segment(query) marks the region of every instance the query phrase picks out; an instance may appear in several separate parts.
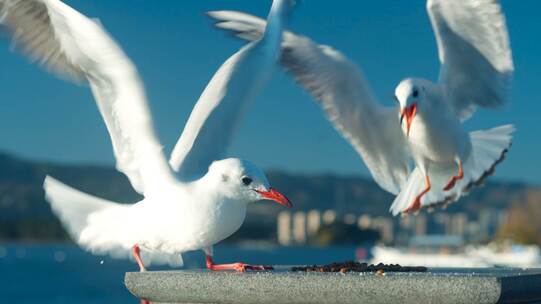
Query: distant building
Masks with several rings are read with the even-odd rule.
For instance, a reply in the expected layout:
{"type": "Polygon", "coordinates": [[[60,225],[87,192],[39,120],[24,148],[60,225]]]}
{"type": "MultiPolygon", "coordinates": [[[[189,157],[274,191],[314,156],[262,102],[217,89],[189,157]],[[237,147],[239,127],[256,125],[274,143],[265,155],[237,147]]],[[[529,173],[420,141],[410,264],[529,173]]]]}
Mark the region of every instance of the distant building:
{"type": "Polygon", "coordinates": [[[358,219],[358,227],[361,229],[369,229],[371,226],[371,218],[369,215],[363,214],[365,215],[361,215],[358,219]]]}
{"type": "Polygon", "coordinates": [[[349,213],[347,214],[345,214],[343,218],[343,221],[345,224],[352,225],[356,224],[357,220],[357,216],[355,214],[349,213]]]}
{"type": "Polygon", "coordinates": [[[414,218],[414,222],[413,226],[414,230],[414,235],[417,236],[423,236],[427,234],[427,217],[423,214],[419,214],[414,218]]]}
{"type": "Polygon", "coordinates": [[[377,230],[381,236],[380,241],[389,244],[407,246],[413,237],[420,237],[428,235],[436,235],[455,236],[469,242],[484,242],[492,239],[500,226],[506,221],[507,212],[497,209],[482,209],[477,218],[471,219],[466,212],[451,213],[447,212],[439,212],[431,214],[422,213],[415,216],[411,215],[400,217],[383,216],[373,217],[367,214],[359,215],[351,213],[340,213],[332,209],[322,211],[313,209],[307,212],[301,211],[293,213],[286,211],[280,212],[277,219],[277,229],[278,243],[285,246],[306,244],[312,237],[316,236],[323,225],[331,225],[337,221],[350,225],[355,225],[361,230],[377,230]]]}
{"type": "Polygon", "coordinates": [[[500,226],[504,224],[507,216],[507,212],[503,210],[493,209],[483,209],[479,214],[478,222],[479,224],[479,231],[477,237],[478,241],[485,241],[491,239],[496,233],[500,226]]]}
{"type": "Polygon", "coordinates": [[[326,210],[323,214],[323,223],[327,225],[333,224],[336,219],[337,215],[335,210],[326,210]]]}
{"type": "Polygon", "coordinates": [[[385,243],[389,243],[393,242],[394,238],[393,229],[394,227],[392,219],[387,217],[377,217],[372,220],[372,223],[371,228],[376,230],[380,232],[381,240],[385,243]]]}
{"type": "Polygon", "coordinates": [[[305,244],[307,240],[306,225],[306,213],[301,211],[299,211],[294,214],[293,221],[293,237],[296,244],[305,244]]]}
{"type": "Polygon", "coordinates": [[[283,211],[278,214],[277,223],[277,231],[278,243],[283,246],[287,246],[291,244],[292,240],[291,235],[291,213],[287,211],[283,211]]]}
{"type": "Polygon", "coordinates": [[[465,236],[467,231],[468,218],[466,213],[456,213],[451,215],[451,234],[457,236],[465,236]]]}
{"type": "Polygon", "coordinates": [[[313,236],[317,233],[321,226],[321,212],[318,210],[310,210],[307,214],[307,233],[309,237],[313,236]]]}

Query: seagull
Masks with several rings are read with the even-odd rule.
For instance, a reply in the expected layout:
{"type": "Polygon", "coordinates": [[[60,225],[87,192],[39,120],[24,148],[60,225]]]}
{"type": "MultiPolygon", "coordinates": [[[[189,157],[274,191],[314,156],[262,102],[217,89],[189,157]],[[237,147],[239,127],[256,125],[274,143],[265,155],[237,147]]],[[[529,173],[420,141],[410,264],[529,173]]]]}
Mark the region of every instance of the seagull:
{"type": "Polygon", "coordinates": [[[292,204],[282,193],[271,187],[264,173],[249,161],[233,158],[218,160],[223,154],[247,106],[269,79],[279,57],[282,29],[294,4],[291,0],[274,0],[267,19],[268,24],[260,38],[244,46],[220,67],[200,96],[168,161],[156,136],[142,83],[134,65],[98,21],[89,19],[59,0],[1,0],[0,22],[12,31],[14,42],[33,60],[61,77],[88,83],[109,132],[118,170],[126,175],[134,189],[145,198],[134,204],[121,204],[93,196],[74,189],[47,175],[43,184],[47,200],[73,239],[83,248],[97,254],[109,254],[118,258],[132,253],[142,272],[146,269],[140,253],[148,253],[148,261],[161,262],[167,261],[174,265],[182,263],[181,253],[201,249],[206,253],[206,265],[209,270],[233,270],[241,272],[248,270],[266,270],[267,266],[256,266],[243,263],[215,264],[213,260],[213,245],[233,234],[243,224],[248,204],[263,200],[271,200],[290,208],[292,204]]]}
{"type": "MultiPolygon", "coordinates": [[[[510,146],[514,127],[510,125],[470,132],[465,131],[463,124],[473,113],[477,107],[494,108],[506,103],[506,96],[514,69],[506,24],[499,2],[495,0],[427,0],[427,9],[436,38],[441,66],[438,82],[412,77],[401,80],[395,91],[396,106],[387,107],[378,102],[361,70],[340,52],[329,46],[317,44],[307,37],[288,31],[284,31],[280,64],[320,104],[331,123],[361,156],[379,186],[396,196],[390,210],[393,215],[416,213],[422,208],[432,209],[436,206],[444,206],[457,200],[475,186],[482,184],[486,177],[492,174],[497,164],[503,160],[510,146]]],[[[207,14],[216,20],[216,27],[231,32],[239,38],[250,41],[260,38],[266,23],[260,18],[237,11],[212,11],[207,14]]]]}

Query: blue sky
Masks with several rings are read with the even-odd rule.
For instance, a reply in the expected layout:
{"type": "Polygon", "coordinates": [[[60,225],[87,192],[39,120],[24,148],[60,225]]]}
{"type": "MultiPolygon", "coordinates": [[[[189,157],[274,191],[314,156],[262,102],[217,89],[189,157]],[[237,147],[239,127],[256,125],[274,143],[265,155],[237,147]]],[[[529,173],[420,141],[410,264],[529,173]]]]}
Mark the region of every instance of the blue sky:
{"type": "MultiPolygon", "coordinates": [[[[167,152],[172,149],[195,102],[212,75],[225,59],[238,50],[242,43],[214,30],[203,12],[214,9],[237,9],[264,16],[270,5],[270,0],[189,0],[184,1],[116,0],[71,0],[66,2],[88,16],[98,17],[136,64],[144,80],[159,136],[167,152]]],[[[0,149],[28,158],[73,163],[114,163],[110,142],[88,88],[59,80],[31,64],[22,56],[9,50],[9,42],[5,36],[0,41],[0,80],[3,100],[0,104],[0,149]]],[[[392,1],[305,0],[291,22],[291,28],[321,43],[332,45],[361,66],[382,103],[391,104],[394,88],[401,79],[411,75],[436,80],[439,66],[434,38],[422,0],[392,1]]],[[[368,175],[368,171],[358,156],[321,115],[321,109],[282,72],[278,71],[270,84],[252,105],[230,150],[230,155],[246,158],[267,169],[276,168],[299,173],[329,172],[340,174],[368,175]]],[[[507,123],[514,123],[518,129],[509,157],[497,170],[496,179],[541,184],[540,164],[541,146],[539,138],[541,105],[540,87],[541,53],[541,2],[534,0],[502,0],[507,18],[516,69],[510,104],[498,111],[480,111],[466,124],[469,130],[488,128],[507,123]]]]}

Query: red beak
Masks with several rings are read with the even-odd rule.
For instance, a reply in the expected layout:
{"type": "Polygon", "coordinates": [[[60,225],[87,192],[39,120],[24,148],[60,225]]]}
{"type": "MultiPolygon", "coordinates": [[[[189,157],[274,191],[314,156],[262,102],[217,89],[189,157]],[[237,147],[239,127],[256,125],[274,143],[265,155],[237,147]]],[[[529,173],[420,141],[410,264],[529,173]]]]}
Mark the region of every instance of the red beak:
{"type": "Polygon", "coordinates": [[[273,188],[269,188],[269,191],[254,190],[257,192],[265,199],[274,201],[289,208],[292,207],[292,204],[288,198],[273,188]]]}
{"type": "Polygon", "coordinates": [[[406,118],[406,130],[408,138],[412,121],[416,114],[417,103],[414,103],[402,110],[400,118],[401,125],[404,117],[406,118]]]}

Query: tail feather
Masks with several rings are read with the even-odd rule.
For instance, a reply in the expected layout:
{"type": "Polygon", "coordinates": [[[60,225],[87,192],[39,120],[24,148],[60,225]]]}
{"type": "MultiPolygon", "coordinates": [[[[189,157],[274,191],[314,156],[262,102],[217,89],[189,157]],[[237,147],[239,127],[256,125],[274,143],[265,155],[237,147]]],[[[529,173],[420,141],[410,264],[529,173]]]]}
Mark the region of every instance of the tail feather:
{"type": "MultiPolygon", "coordinates": [[[[99,255],[108,255],[114,258],[128,258],[133,259],[131,255],[131,247],[137,243],[140,235],[132,228],[137,226],[130,215],[133,211],[130,205],[119,204],[84,193],[66,185],[52,177],[46,176],[43,186],[45,191],[46,199],[50,204],[53,211],[59,218],[72,239],[80,246],[86,250],[99,255]]],[[[181,254],[165,254],[143,250],[141,256],[146,265],[154,264],[168,264],[172,266],[179,266],[183,264],[181,254]]]]}
{"type": "MultiPolygon", "coordinates": [[[[457,173],[457,165],[453,163],[445,164],[437,164],[431,163],[429,171],[429,175],[432,185],[431,189],[421,200],[421,206],[424,208],[439,207],[444,207],[451,203],[456,201],[461,197],[469,192],[472,187],[482,185],[487,177],[493,174],[496,166],[505,159],[506,154],[511,145],[512,134],[516,129],[511,125],[504,125],[493,129],[476,131],[470,133],[472,148],[470,155],[463,164],[464,172],[464,178],[457,182],[453,189],[445,192],[443,189],[451,177],[457,173]]],[[[415,196],[422,192],[425,186],[424,177],[418,167],[410,175],[406,184],[394,201],[390,209],[391,213],[395,215],[405,211],[411,204],[415,196]]]]}
{"type": "Polygon", "coordinates": [[[75,241],[79,240],[83,231],[88,225],[88,219],[90,215],[101,210],[114,206],[118,204],[102,199],[93,196],[79,191],[66,185],[52,177],[46,176],[43,186],[46,199],[50,204],[53,211],[59,218],[70,235],[75,241]]]}

